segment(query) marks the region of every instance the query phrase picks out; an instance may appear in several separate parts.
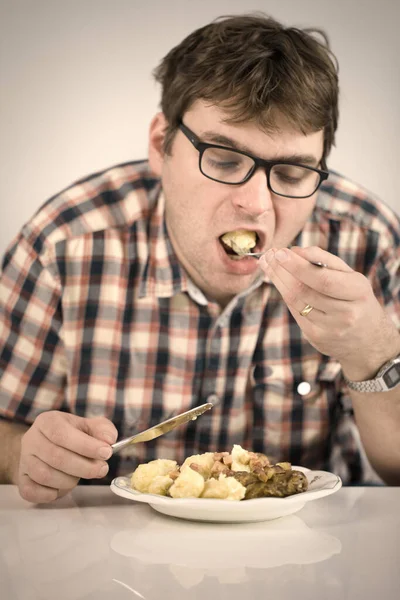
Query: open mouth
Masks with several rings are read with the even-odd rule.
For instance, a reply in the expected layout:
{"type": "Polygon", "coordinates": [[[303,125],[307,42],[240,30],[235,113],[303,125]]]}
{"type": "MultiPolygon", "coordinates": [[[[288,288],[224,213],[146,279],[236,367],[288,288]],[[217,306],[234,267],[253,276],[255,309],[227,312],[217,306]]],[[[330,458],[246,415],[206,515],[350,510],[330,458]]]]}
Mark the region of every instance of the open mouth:
{"type": "Polygon", "coordinates": [[[254,251],[259,241],[259,236],[255,231],[245,230],[235,230],[223,234],[219,239],[224,250],[229,257],[233,260],[242,260],[249,252],[254,251]]]}

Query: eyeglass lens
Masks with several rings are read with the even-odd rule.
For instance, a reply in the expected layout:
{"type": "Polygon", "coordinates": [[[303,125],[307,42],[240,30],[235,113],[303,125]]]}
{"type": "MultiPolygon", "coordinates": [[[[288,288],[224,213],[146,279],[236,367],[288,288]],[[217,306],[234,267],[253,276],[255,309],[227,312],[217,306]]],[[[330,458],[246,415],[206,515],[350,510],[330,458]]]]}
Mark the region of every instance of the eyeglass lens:
{"type": "MultiPolygon", "coordinates": [[[[204,150],[201,159],[201,169],[204,175],[224,183],[239,183],[243,181],[254,168],[255,164],[254,160],[248,156],[240,153],[218,148],[211,147],[204,150]]],[[[311,195],[315,192],[318,186],[320,179],[319,173],[305,167],[283,164],[276,164],[271,168],[270,175],[270,186],[273,192],[283,195],[298,197],[311,195]]]]}

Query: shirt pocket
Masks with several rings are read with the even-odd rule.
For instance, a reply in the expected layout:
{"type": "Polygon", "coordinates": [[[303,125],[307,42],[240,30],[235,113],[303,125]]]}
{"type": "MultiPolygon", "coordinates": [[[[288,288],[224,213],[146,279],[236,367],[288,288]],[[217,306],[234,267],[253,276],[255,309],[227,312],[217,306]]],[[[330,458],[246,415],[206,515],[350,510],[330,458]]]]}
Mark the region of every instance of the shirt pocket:
{"type": "Polygon", "coordinates": [[[262,415],[263,439],[271,454],[289,459],[294,463],[314,469],[321,468],[326,464],[332,435],[339,417],[341,408],[340,400],[341,390],[341,368],[339,363],[320,354],[316,353],[300,361],[291,361],[288,365],[283,362],[276,365],[260,365],[254,369],[254,399],[256,407],[262,415]]]}
{"type": "Polygon", "coordinates": [[[333,439],[341,417],[342,409],[341,397],[342,393],[342,373],[340,363],[322,356],[319,361],[305,361],[302,366],[302,377],[293,378],[292,390],[294,406],[298,406],[301,419],[299,426],[301,430],[301,446],[298,450],[300,464],[313,469],[327,469],[329,459],[332,449],[333,439]]]}

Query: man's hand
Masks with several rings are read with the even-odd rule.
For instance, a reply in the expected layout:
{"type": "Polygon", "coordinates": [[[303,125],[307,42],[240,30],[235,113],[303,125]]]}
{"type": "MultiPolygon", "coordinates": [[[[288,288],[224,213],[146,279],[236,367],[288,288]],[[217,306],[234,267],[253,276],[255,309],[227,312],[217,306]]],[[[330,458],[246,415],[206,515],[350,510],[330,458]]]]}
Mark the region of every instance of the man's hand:
{"type": "Polygon", "coordinates": [[[28,501],[37,503],[50,502],[64,495],[76,486],[80,478],[90,479],[104,477],[108,471],[108,465],[105,461],[112,456],[111,444],[117,440],[117,431],[112,422],[105,418],[85,418],[57,411],[49,411],[39,415],[21,440],[21,449],[17,483],[21,496],[28,501]]]}
{"type": "Polygon", "coordinates": [[[290,250],[285,248],[278,251],[273,249],[268,251],[266,257],[260,258],[260,266],[276,287],[309,342],[322,353],[339,360],[346,376],[353,380],[363,380],[373,377],[382,365],[400,352],[400,336],[395,326],[386,314],[376,298],[369,282],[365,276],[353,270],[339,258],[317,247],[301,248],[294,247],[290,250]],[[306,317],[300,314],[307,304],[313,308],[306,317]],[[324,262],[328,268],[319,268],[310,262],[324,262]]]}

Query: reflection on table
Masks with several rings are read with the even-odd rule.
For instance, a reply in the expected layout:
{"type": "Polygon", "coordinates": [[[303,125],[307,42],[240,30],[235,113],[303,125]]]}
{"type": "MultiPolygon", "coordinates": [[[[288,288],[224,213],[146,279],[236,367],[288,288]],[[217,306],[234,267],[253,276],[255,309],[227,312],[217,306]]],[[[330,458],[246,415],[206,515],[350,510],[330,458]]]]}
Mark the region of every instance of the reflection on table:
{"type": "Polygon", "coordinates": [[[268,522],[243,525],[196,523],[171,519],[156,515],[150,515],[146,525],[138,532],[136,528],[125,529],[115,534],[111,541],[111,548],[119,554],[136,559],[146,564],[169,565],[169,569],[185,588],[202,581],[206,575],[216,576],[221,582],[250,580],[247,569],[263,569],[276,567],[288,564],[310,564],[324,560],[341,551],[341,544],[338,539],[328,534],[311,529],[299,517],[294,515],[268,522]]]}
{"type": "Polygon", "coordinates": [[[295,515],[268,522],[229,525],[183,521],[155,513],[150,507],[119,498],[103,487],[81,487],[55,504],[37,507],[24,503],[13,486],[0,486],[0,587],[2,600],[89,600],[142,598],[146,600],[171,599],[259,599],[264,597],[329,600],[342,597],[367,600],[378,597],[392,600],[397,599],[400,580],[398,561],[400,546],[400,488],[344,488],[334,495],[310,503],[295,515]]]}

